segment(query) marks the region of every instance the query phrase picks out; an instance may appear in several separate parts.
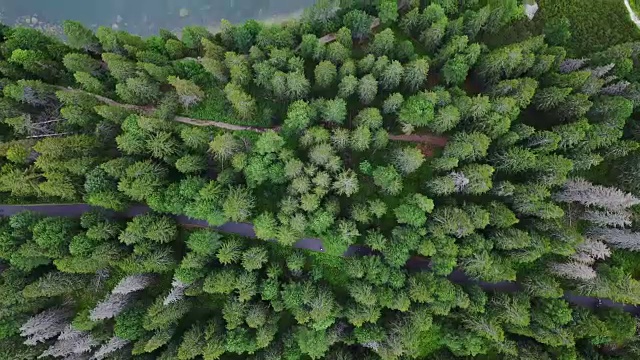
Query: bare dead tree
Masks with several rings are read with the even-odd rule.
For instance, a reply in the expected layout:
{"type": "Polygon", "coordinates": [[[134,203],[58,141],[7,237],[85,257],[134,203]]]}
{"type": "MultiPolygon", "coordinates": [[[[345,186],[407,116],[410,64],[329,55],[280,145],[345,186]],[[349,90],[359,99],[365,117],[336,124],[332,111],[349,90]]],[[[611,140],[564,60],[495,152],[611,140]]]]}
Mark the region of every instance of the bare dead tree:
{"type": "Polygon", "coordinates": [[[626,226],[630,226],[632,222],[631,217],[631,213],[625,209],[612,211],[607,210],[603,211],[588,209],[581,214],[581,219],[591,222],[596,225],[603,227],[609,226],[622,228],[626,226]]]}
{"type": "Polygon", "coordinates": [[[576,247],[577,253],[575,254],[582,254],[582,256],[587,256],[594,260],[602,260],[607,258],[611,255],[611,251],[607,245],[603,241],[595,240],[590,238],[586,238],[585,241],[576,247]]]}
{"type": "Polygon", "coordinates": [[[562,202],[576,202],[586,206],[596,206],[613,211],[627,208],[640,203],[640,200],[631,194],[627,193],[615,188],[595,185],[583,179],[572,179],[566,182],[562,190],[554,195],[555,200],[562,202]]]}
{"type": "Polygon", "coordinates": [[[34,345],[39,342],[43,342],[58,335],[65,329],[72,314],[67,308],[52,308],[33,316],[20,327],[20,335],[27,338],[27,339],[24,343],[28,345],[34,345]]]}
{"type": "Polygon", "coordinates": [[[123,295],[142,290],[152,284],[155,278],[152,274],[134,274],[126,277],[121,280],[112,291],[112,294],[121,294],[123,295]]]}
{"type": "Polygon", "coordinates": [[[591,71],[592,75],[597,77],[600,78],[609,73],[615,66],[614,62],[609,64],[601,66],[591,69],[591,71]]]}
{"type": "Polygon", "coordinates": [[[558,276],[569,279],[587,281],[596,278],[597,274],[589,265],[583,263],[575,262],[570,262],[566,263],[555,263],[551,265],[551,271],[558,276]]]}
{"type": "Polygon", "coordinates": [[[172,288],[170,292],[164,300],[163,303],[165,306],[183,299],[185,295],[185,291],[188,285],[176,279],[172,280],[172,288]]]}
{"type": "Polygon", "coordinates": [[[121,313],[132,301],[134,297],[133,293],[128,294],[111,294],[104,300],[96,305],[96,307],[90,311],[89,318],[94,321],[105,319],[109,319],[114,317],[121,313]]]}
{"type": "Polygon", "coordinates": [[[456,192],[461,192],[467,187],[470,182],[470,178],[469,180],[462,172],[453,172],[448,176],[450,176],[454,183],[456,192]]]}
{"type": "Polygon", "coordinates": [[[628,82],[623,80],[616,83],[606,86],[599,91],[603,94],[610,95],[622,95],[627,89],[631,84],[628,82]]]}
{"type": "Polygon", "coordinates": [[[567,59],[562,62],[559,67],[560,72],[565,74],[578,70],[584,66],[588,60],[589,59],[583,58],[579,58],[581,59],[567,59]]]}
{"type": "Polygon", "coordinates": [[[74,354],[88,354],[95,347],[100,344],[87,332],[80,332],[80,334],[70,338],[62,339],[59,337],[56,342],[41,354],[38,358],[44,358],[49,356],[56,357],[65,357],[74,354]]]}
{"type": "Polygon", "coordinates": [[[101,346],[96,352],[91,359],[100,360],[105,359],[109,355],[129,344],[130,341],[114,336],[106,343],[101,346]]]}
{"type": "Polygon", "coordinates": [[[627,229],[601,228],[594,228],[589,230],[587,235],[593,239],[605,242],[613,247],[633,251],[640,251],[640,233],[633,232],[627,229]]]}

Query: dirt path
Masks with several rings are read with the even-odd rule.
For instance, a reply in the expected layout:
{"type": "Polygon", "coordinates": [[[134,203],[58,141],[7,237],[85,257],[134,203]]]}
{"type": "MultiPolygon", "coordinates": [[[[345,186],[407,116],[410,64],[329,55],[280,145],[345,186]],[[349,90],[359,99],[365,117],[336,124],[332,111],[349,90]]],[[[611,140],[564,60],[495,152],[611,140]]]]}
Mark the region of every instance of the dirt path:
{"type": "MultiPolygon", "coordinates": [[[[261,127],[237,125],[210,120],[205,120],[180,116],[176,116],[174,120],[183,123],[202,127],[211,126],[233,131],[249,131],[261,133],[271,130],[278,132],[282,129],[279,127],[267,128],[261,127]]],[[[120,103],[109,98],[74,88],[55,86],[55,88],[65,91],[73,91],[83,93],[92,96],[98,100],[108,105],[121,107],[133,111],[148,115],[151,115],[157,108],[150,106],[144,106],[120,103]]],[[[414,134],[410,135],[389,135],[389,140],[412,142],[428,144],[438,147],[444,147],[447,142],[447,137],[425,134],[414,134]]]]}
{"type": "Polygon", "coordinates": [[[412,134],[410,135],[389,135],[389,140],[412,142],[430,144],[439,147],[443,147],[447,144],[448,140],[445,136],[441,136],[426,134],[412,134]]]}
{"type": "Polygon", "coordinates": [[[398,141],[411,142],[416,143],[418,148],[427,159],[434,156],[436,148],[441,148],[445,146],[448,141],[447,137],[428,134],[413,134],[409,135],[389,135],[390,140],[398,141]]]}
{"type": "MultiPolygon", "coordinates": [[[[278,131],[280,128],[266,128],[250,126],[244,126],[209,120],[205,120],[186,117],[178,116],[173,120],[179,122],[196,126],[211,126],[234,131],[249,131],[261,133],[270,130],[278,131]]],[[[133,111],[148,115],[153,114],[156,110],[156,108],[151,106],[144,106],[120,103],[109,98],[77,89],[57,86],[55,88],[65,91],[71,91],[80,92],[92,96],[98,100],[108,105],[121,107],[133,111]]]]}

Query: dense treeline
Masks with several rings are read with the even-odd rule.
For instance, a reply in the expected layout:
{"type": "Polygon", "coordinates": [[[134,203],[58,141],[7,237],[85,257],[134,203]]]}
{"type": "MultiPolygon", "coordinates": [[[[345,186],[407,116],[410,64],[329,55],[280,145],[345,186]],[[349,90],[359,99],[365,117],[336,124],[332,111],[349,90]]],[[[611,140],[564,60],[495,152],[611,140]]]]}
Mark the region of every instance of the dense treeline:
{"type": "Polygon", "coordinates": [[[217,35],[199,27],[185,27],[180,38],[166,31],[146,39],[104,27],[94,33],[73,20],[65,23],[66,43],[29,28],[0,28],[0,198],[7,203],[42,202],[83,202],[119,212],[136,203],[146,203],[156,212],[123,224],[90,214],[77,221],[23,214],[4,220],[0,242],[6,310],[0,317],[9,358],[32,358],[38,355],[74,358],[143,357],[215,359],[236,354],[261,358],[450,358],[472,356],[491,358],[633,358],[636,347],[634,318],[616,312],[573,309],[561,297],[565,291],[640,305],[640,283],[635,279],[640,242],[634,210],[640,201],[638,128],[632,119],[640,102],[637,67],[640,44],[621,44],[582,59],[567,58],[564,48],[549,44],[542,35],[493,49],[480,42],[524,15],[516,2],[434,0],[423,6],[384,0],[373,3],[321,1],[297,20],[271,26],[252,21],[237,26],[224,21],[217,35]],[[178,230],[168,215],[185,215],[218,226],[230,221],[253,223],[258,240],[277,240],[276,248],[209,232],[178,230]],[[445,277],[457,267],[479,282],[519,281],[526,291],[514,294],[490,294],[452,284],[445,277]],[[306,235],[323,239],[325,256],[291,252],[289,246],[306,235]],[[403,265],[414,255],[430,257],[432,271],[408,274],[403,265]],[[374,255],[346,260],[336,258],[354,243],[370,247],[374,255]]]}
{"type": "Polygon", "coordinates": [[[92,353],[95,359],[128,357],[170,359],[215,359],[236,353],[252,359],[342,359],[418,357],[445,358],[489,353],[535,359],[545,353],[558,358],[575,358],[575,350],[567,345],[575,341],[587,344],[581,351],[592,351],[598,344],[630,342],[635,338],[635,318],[618,310],[601,310],[595,313],[582,308],[573,308],[547,288],[519,294],[486,294],[478,286],[462,287],[430,272],[409,273],[390,264],[381,256],[344,259],[316,253],[308,254],[205,230],[180,231],[170,217],[154,214],[141,215],[125,223],[94,212],[84,214],[80,220],[46,217],[26,212],[2,221],[2,259],[12,266],[1,273],[3,358],[14,359],[33,356],[75,358],[92,353]],[[19,334],[26,339],[23,345],[10,340],[19,334]]]}

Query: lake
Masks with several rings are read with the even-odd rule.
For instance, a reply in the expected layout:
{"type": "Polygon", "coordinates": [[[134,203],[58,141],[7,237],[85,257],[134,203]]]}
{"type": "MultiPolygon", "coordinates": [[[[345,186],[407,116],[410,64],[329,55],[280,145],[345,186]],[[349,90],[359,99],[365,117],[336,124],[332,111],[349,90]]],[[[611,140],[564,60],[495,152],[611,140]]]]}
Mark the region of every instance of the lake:
{"type": "Polygon", "coordinates": [[[0,21],[10,25],[20,24],[41,29],[55,33],[60,33],[60,24],[67,19],[77,20],[94,29],[100,26],[108,26],[144,36],[156,34],[160,28],[176,31],[187,25],[202,25],[214,29],[219,25],[221,19],[226,19],[234,23],[240,23],[248,19],[256,19],[266,21],[275,21],[298,15],[304,8],[313,4],[315,0],[0,0],[0,21]]]}

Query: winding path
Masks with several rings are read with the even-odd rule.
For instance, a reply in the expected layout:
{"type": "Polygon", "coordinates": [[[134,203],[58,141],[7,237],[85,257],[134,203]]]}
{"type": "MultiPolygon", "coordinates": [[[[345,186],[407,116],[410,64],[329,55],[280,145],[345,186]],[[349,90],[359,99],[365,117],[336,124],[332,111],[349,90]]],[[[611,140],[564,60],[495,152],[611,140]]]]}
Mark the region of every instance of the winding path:
{"type": "MultiPolygon", "coordinates": [[[[180,116],[176,116],[173,121],[201,127],[211,126],[233,131],[250,131],[260,133],[266,132],[270,130],[278,132],[282,129],[278,126],[274,127],[267,127],[245,126],[210,120],[205,120],[180,116]]],[[[58,90],[73,92],[80,92],[92,96],[98,100],[108,105],[121,107],[133,111],[148,115],[153,114],[157,108],[150,106],[144,106],[120,103],[106,97],[81,90],[68,87],[55,86],[58,90]]],[[[427,134],[420,135],[416,134],[410,135],[389,135],[389,140],[411,142],[428,144],[440,147],[444,147],[448,140],[446,137],[427,134]]],[[[69,133],[55,135],[64,135],[69,133]]]]}
{"type": "MultiPolygon", "coordinates": [[[[251,126],[244,126],[215,121],[178,116],[173,119],[175,121],[196,126],[211,126],[234,131],[249,131],[261,133],[270,130],[277,130],[277,128],[267,128],[251,126]]],[[[98,100],[108,105],[121,107],[133,111],[148,115],[153,114],[156,110],[156,108],[151,106],[144,106],[120,103],[109,98],[74,88],[67,87],[55,86],[58,90],[73,92],[78,92],[92,96],[98,100]]]]}
{"type": "Polygon", "coordinates": [[[396,141],[401,141],[430,144],[439,147],[444,147],[448,141],[447,137],[428,134],[411,134],[409,135],[389,135],[389,139],[396,141]]]}
{"type": "MultiPolygon", "coordinates": [[[[93,210],[100,209],[87,204],[45,204],[23,205],[0,205],[0,216],[10,216],[23,211],[31,211],[48,216],[79,217],[84,213],[93,210]]],[[[474,280],[459,269],[455,269],[448,277],[450,281],[462,285],[478,284],[483,290],[490,292],[507,292],[511,293],[523,290],[519,283],[508,281],[493,283],[474,280]]],[[[599,307],[618,308],[640,317],[640,307],[616,302],[608,299],[601,299],[573,294],[566,292],[562,298],[575,305],[593,309],[599,307]]],[[[230,222],[214,228],[221,232],[240,235],[244,237],[255,238],[255,233],[252,223],[243,223],[230,222]]],[[[296,242],[293,247],[297,248],[320,252],[324,252],[322,241],[316,238],[305,238],[296,242]]],[[[131,218],[151,211],[148,206],[138,205],[121,212],[109,212],[116,217],[123,218],[131,218]]],[[[432,267],[430,260],[424,257],[414,256],[407,262],[406,267],[415,270],[428,270],[432,267]]],[[[342,255],[346,257],[368,255],[374,252],[370,249],[361,245],[351,245],[342,255]]],[[[193,219],[186,216],[175,216],[176,221],[183,226],[198,227],[210,227],[206,221],[193,219]]]]}

